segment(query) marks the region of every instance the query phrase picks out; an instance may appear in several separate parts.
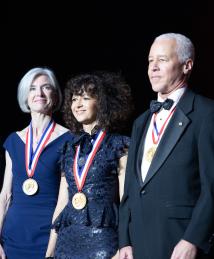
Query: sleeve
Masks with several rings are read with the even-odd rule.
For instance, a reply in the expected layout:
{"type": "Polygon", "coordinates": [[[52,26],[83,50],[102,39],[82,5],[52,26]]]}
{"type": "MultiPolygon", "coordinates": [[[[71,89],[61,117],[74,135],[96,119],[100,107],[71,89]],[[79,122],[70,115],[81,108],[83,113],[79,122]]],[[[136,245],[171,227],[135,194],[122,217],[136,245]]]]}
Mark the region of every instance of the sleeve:
{"type": "Polygon", "coordinates": [[[71,157],[73,154],[72,146],[71,145],[70,141],[66,141],[59,150],[60,154],[60,156],[59,163],[61,172],[65,172],[66,162],[69,158],[69,154],[71,157]]]}
{"type": "Polygon", "coordinates": [[[208,254],[213,244],[214,238],[213,232],[214,234],[214,173],[213,169],[214,157],[214,115],[212,112],[211,114],[207,114],[201,122],[198,143],[198,153],[199,167],[200,179],[201,187],[200,194],[193,212],[191,220],[182,238],[194,244],[208,254]]]}
{"type": "Polygon", "coordinates": [[[117,159],[120,159],[122,156],[127,155],[129,146],[130,144],[130,138],[126,136],[120,136],[120,138],[118,142],[119,142],[117,146],[116,153],[117,159]]]}
{"type": "Polygon", "coordinates": [[[130,212],[129,205],[129,186],[131,183],[130,179],[132,178],[132,174],[133,172],[132,168],[133,164],[132,162],[132,158],[135,152],[134,150],[134,146],[132,143],[135,138],[136,133],[135,132],[135,126],[136,122],[133,127],[132,132],[130,144],[128,154],[128,158],[125,176],[125,178],[124,193],[120,204],[119,211],[119,248],[120,248],[131,245],[131,243],[129,235],[130,212]]]}

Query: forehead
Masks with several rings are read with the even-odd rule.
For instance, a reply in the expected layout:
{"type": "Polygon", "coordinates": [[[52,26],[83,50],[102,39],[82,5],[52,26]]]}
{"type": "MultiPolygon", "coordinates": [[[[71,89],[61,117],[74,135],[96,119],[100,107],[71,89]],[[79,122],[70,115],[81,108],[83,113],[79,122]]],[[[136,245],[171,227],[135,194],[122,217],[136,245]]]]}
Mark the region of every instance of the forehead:
{"type": "Polygon", "coordinates": [[[160,40],[156,40],[152,45],[150,49],[149,56],[166,56],[177,55],[176,48],[176,41],[173,39],[158,39],[160,40]]]}
{"type": "Polygon", "coordinates": [[[50,83],[49,77],[46,75],[39,75],[37,76],[33,79],[32,84],[39,84],[50,83]]]}

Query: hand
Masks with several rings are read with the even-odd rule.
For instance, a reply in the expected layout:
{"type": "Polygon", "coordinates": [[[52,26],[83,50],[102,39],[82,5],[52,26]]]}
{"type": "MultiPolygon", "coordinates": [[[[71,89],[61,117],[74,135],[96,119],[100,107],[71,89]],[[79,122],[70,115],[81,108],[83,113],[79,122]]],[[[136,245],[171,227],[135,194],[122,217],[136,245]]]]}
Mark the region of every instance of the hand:
{"type": "Polygon", "coordinates": [[[119,259],[133,259],[133,255],[132,248],[131,246],[128,246],[121,248],[119,252],[119,259]]]}
{"type": "Polygon", "coordinates": [[[194,259],[196,258],[197,250],[196,246],[189,242],[184,240],[181,240],[174,248],[172,255],[170,259],[194,259]]]}
{"type": "Polygon", "coordinates": [[[0,246],[0,259],[6,259],[6,256],[3,249],[1,245],[0,246]]]}

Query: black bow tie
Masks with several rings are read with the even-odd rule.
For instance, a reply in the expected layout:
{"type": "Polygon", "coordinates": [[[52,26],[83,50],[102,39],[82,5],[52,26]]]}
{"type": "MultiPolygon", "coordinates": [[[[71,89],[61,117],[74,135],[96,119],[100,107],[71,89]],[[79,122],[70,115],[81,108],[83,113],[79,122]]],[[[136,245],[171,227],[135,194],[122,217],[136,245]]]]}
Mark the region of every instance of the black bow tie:
{"type": "Polygon", "coordinates": [[[80,154],[82,154],[86,155],[90,153],[92,149],[93,145],[92,142],[93,140],[96,136],[96,134],[91,135],[85,132],[86,133],[84,133],[75,140],[75,145],[79,144],[80,146],[80,154]]]}
{"type": "Polygon", "coordinates": [[[172,106],[174,102],[172,99],[167,99],[163,102],[160,102],[156,100],[152,100],[150,103],[150,109],[151,113],[155,113],[159,111],[162,107],[163,108],[167,110],[169,110],[172,106]]]}

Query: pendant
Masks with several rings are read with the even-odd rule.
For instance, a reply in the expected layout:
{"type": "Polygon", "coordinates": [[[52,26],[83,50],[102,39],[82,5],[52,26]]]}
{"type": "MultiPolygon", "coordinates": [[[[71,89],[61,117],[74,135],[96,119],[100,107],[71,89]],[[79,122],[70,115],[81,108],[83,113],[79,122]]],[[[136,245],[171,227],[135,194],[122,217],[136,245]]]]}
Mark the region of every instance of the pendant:
{"type": "Polygon", "coordinates": [[[87,200],[87,199],[84,193],[80,192],[79,192],[75,194],[72,199],[72,204],[74,208],[78,210],[82,209],[86,206],[87,200]]]}
{"type": "Polygon", "coordinates": [[[36,182],[37,181],[31,178],[29,178],[27,179],[23,182],[22,188],[23,192],[27,195],[34,195],[38,190],[38,183],[36,182]]]}
{"type": "Polygon", "coordinates": [[[145,155],[146,157],[145,156],[146,160],[147,161],[150,163],[151,163],[157,148],[158,147],[154,145],[148,149],[145,155]]]}

